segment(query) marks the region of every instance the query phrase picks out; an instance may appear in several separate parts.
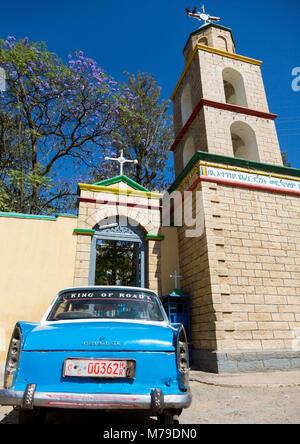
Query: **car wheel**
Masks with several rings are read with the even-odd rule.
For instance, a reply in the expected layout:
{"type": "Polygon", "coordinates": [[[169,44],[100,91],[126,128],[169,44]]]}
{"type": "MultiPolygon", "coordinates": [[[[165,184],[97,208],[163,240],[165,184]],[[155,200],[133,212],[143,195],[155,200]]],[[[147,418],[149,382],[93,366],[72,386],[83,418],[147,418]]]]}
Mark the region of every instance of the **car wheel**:
{"type": "Polygon", "coordinates": [[[168,413],[164,413],[157,416],[159,424],[164,425],[168,425],[174,424],[174,419],[172,414],[168,413]]]}
{"type": "Polygon", "coordinates": [[[21,424],[44,424],[45,420],[45,414],[37,410],[28,411],[21,409],[19,412],[18,423],[21,424]]]}

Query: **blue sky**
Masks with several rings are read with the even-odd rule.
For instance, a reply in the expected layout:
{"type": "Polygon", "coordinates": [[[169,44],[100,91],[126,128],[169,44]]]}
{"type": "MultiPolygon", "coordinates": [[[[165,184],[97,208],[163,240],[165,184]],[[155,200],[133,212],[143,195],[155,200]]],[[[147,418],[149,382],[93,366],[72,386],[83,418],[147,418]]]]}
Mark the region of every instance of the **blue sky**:
{"type": "MultiPolygon", "coordinates": [[[[197,3],[190,0],[152,0],[148,2],[133,0],[116,0],[112,1],[94,0],[59,0],[44,1],[38,0],[16,0],[12,2],[1,2],[0,11],[0,39],[12,34],[17,38],[28,36],[32,41],[45,41],[49,49],[65,60],[69,53],[79,49],[84,51],[85,55],[95,59],[105,70],[117,80],[123,80],[123,70],[135,73],[139,70],[154,74],[158,84],[162,87],[162,98],[169,98],[176,84],[184,66],[182,51],[190,33],[199,27],[199,22],[188,18],[185,13],[186,6],[201,8],[202,2],[197,3]]],[[[264,61],[262,68],[268,100],[271,112],[278,114],[277,126],[281,150],[287,150],[289,159],[293,167],[300,168],[300,93],[292,90],[292,69],[300,66],[300,0],[254,0],[250,1],[226,0],[215,0],[205,2],[206,11],[213,15],[220,16],[222,25],[232,28],[237,47],[237,53],[264,61]]]]}

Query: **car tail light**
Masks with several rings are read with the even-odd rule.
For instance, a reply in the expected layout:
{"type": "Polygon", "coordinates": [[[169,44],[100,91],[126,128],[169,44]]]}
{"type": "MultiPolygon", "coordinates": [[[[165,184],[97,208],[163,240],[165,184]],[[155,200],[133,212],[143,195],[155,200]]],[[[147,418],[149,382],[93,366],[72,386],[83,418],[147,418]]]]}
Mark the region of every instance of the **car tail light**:
{"type": "Polygon", "coordinates": [[[185,330],[183,326],[182,326],[178,335],[177,344],[177,359],[178,369],[180,377],[180,388],[187,391],[189,384],[189,361],[188,344],[185,330]]]}
{"type": "Polygon", "coordinates": [[[12,386],[15,374],[18,368],[21,348],[21,339],[22,333],[19,325],[17,324],[14,330],[11,340],[8,352],[5,369],[4,382],[4,388],[8,389],[12,386]]]}

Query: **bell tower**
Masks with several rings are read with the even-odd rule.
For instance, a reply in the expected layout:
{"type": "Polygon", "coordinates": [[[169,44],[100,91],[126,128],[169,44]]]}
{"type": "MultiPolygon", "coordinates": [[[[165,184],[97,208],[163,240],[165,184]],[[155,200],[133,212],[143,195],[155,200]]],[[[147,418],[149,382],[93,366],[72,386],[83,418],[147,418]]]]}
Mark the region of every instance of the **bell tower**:
{"type": "Polygon", "coordinates": [[[240,158],[263,163],[282,165],[282,160],[274,121],[277,116],[270,113],[263,82],[261,68],[262,62],[236,53],[236,46],[231,29],[214,23],[207,23],[191,34],[183,51],[185,62],[185,67],[172,95],[174,118],[175,140],[173,147],[176,177],[180,174],[196,151],[203,151],[208,153],[240,158]]]}
{"type": "Polygon", "coordinates": [[[195,10],[187,15],[207,23],[191,34],[184,49],[185,67],[172,96],[174,111],[175,140],[173,147],[176,179],[168,191],[173,198],[174,224],[177,230],[181,290],[190,296],[193,363],[202,370],[216,372],[257,371],[265,369],[299,368],[300,356],[297,332],[300,327],[299,304],[299,252],[300,170],[283,166],[275,125],[276,114],[270,114],[262,77],[260,61],[237,54],[232,30],[210,21],[219,20],[195,10]]]}

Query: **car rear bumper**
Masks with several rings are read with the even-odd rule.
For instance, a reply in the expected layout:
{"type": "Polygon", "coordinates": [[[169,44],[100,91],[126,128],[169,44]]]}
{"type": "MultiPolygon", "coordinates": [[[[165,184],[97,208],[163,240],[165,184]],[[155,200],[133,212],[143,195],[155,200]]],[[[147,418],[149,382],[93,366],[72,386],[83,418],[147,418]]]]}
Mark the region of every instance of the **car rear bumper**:
{"type": "Polygon", "coordinates": [[[122,394],[87,394],[40,392],[33,390],[26,390],[26,392],[5,389],[0,391],[0,405],[13,406],[18,406],[29,410],[35,407],[71,409],[118,410],[134,410],[161,411],[171,409],[181,409],[189,407],[192,401],[190,390],[181,394],[165,395],[160,391],[159,403],[155,397],[157,390],[153,390],[151,394],[147,395],[134,394],[130,395],[122,394]]]}

